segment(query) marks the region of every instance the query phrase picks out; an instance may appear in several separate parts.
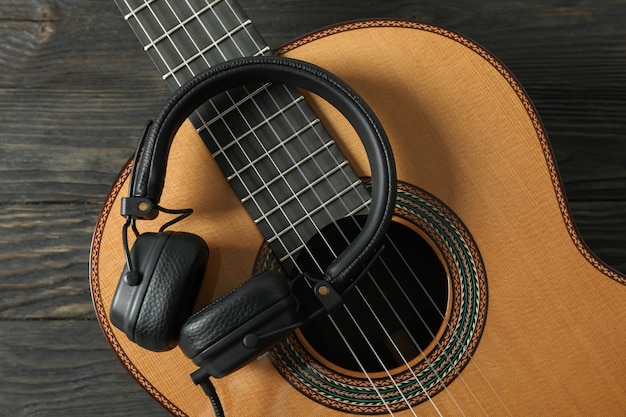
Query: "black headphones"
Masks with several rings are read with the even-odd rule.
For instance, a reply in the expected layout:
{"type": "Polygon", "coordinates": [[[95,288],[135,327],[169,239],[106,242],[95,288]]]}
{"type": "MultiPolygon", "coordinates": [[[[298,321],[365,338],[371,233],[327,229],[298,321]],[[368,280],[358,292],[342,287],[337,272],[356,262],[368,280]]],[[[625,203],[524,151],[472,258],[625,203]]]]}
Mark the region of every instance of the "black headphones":
{"type": "MultiPolygon", "coordinates": [[[[154,351],[173,349],[177,341],[183,352],[201,367],[203,376],[221,377],[239,368],[314,316],[331,311],[342,303],[341,295],[357,278],[376,255],[393,213],[396,185],[395,167],[389,143],[380,124],[367,105],[347,85],[319,67],[300,61],[276,57],[257,57],[234,60],[212,68],[194,78],[174,93],[156,120],[144,133],[142,150],[136,153],[130,188],[130,196],[122,200],[122,214],[128,218],[123,235],[127,261],[113,299],[110,312],[111,322],[137,344],[154,351]],[[126,231],[131,224],[138,235],[134,219],[153,219],[162,209],[158,204],[163,190],[168,153],[175,134],[187,117],[210,98],[231,88],[248,84],[266,82],[285,84],[308,90],[323,98],[340,111],[353,126],[363,142],[371,168],[372,183],[370,211],[363,229],[346,250],[339,255],[326,270],[322,280],[314,280],[303,274],[289,282],[284,273],[269,271],[255,276],[192,315],[192,311],[205,271],[210,251],[203,239],[190,233],[164,231],[171,221],[157,233],[144,233],[138,236],[132,250],[128,251],[126,231]]],[[[179,219],[191,214],[183,210],[179,219]]]]}

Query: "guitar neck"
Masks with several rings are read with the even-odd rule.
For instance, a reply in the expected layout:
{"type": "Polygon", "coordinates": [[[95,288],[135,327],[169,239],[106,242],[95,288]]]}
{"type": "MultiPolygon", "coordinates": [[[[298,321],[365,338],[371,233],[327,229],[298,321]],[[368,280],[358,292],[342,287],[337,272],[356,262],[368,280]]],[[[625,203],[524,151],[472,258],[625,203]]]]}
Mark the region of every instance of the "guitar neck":
{"type": "MultiPolygon", "coordinates": [[[[283,267],[290,273],[300,270],[296,256],[313,236],[336,219],[368,211],[369,194],[312,111],[294,87],[275,85],[245,86],[231,90],[211,100],[196,111],[191,120],[204,142],[283,267]]],[[[115,0],[122,12],[169,87],[174,90],[199,73],[219,63],[236,58],[269,54],[271,50],[240,7],[232,0],[201,1],[197,0],[176,1],[160,0],[115,0]]],[[[317,265],[321,271],[324,265],[317,265]]]]}
{"type": "Polygon", "coordinates": [[[214,65],[231,59],[249,56],[265,55],[271,52],[269,48],[243,11],[235,2],[228,0],[207,1],[127,0],[116,0],[126,19],[168,85],[173,91],[195,75],[214,65]]]}

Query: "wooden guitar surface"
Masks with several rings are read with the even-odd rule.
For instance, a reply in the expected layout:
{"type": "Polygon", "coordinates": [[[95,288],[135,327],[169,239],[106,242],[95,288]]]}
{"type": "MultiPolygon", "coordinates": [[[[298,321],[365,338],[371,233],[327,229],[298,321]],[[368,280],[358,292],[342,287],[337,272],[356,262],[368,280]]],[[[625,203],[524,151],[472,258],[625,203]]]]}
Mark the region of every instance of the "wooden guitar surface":
{"type": "MultiPolygon", "coordinates": [[[[361,94],[379,117],[391,141],[397,163],[398,179],[432,194],[460,219],[475,243],[486,274],[487,287],[484,327],[469,362],[459,367],[458,374],[428,400],[393,414],[401,416],[420,415],[626,416],[626,331],[626,278],[599,262],[576,235],[546,136],[529,99],[506,68],[480,47],[457,34],[432,26],[396,21],[376,21],[348,24],[308,36],[283,48],[278,53],[318,64],[339,76],[361,94]]],[[[175,227],[202,235],[211,249],[210,263],[198,307],[250,277],[262,238],[189,122],[179,132],[172,147],[162,204],[167,207],[194,207],[194,214],[175,227]]],[[[126,368],[145,389],[175,415],[212,415],[212,407],[202,391],[188,377],[196,368],[178,348],[165,353],[152,353],[137,347],[109,323],[108,311],[124,260],[120,236],[124,219],[118,214],[120,198],[127,195],[127,166],[112,189],[95,230],[91,261],[91,287],[99,320],[111,345],[126,368]]],[[[303,395],[275,369],[268,355],[215,383],[228,416],[345,416],[343,412],[303,395]]],[[[368,176],[368,167],[358,139],[339,115],[315,97],[307,97],[359,175],[368,176]]]]}

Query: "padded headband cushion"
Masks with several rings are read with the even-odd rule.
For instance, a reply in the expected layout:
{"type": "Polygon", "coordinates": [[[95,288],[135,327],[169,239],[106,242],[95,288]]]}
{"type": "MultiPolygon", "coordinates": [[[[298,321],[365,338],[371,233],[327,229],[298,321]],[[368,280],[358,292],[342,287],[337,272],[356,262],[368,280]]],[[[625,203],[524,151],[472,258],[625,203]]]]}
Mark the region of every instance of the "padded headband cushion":
{"type": "Polygon", "coordinates": [[[187,117],[201,105],[216,95],[234,87],[249,84],[269,82],[287,84],[310,91],[323,98],[341,112],[354,128],[361,139],[367,153],[372,175],[372,201],[369,214],[363,230],[352,243],[325,271],[326,278],[338,290],[344,289],[373,256],[379,246],[393,214],[396,185],[395,166],[390,146],[383,130],[374,114],[358,95],[349,87],[331,74],[316,66],[300,61],[277,57],[251,57],[226,62],[198,75],[174,93],[148,133],[138,166],[136,180],[132,187],[134,197],[147,198],[158,204],[164,186],[167,158],[171,143],[177,131],[187,117]]]}

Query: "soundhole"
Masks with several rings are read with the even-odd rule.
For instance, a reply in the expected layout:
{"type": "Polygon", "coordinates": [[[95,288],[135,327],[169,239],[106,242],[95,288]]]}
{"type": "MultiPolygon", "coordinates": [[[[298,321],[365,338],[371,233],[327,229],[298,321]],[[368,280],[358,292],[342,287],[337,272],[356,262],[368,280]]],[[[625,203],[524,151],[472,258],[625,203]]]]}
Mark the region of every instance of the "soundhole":
{"type": "MultiPolygon", "coordinates": [[[[341,308],[330,317],[326,316],[302,328],[301,334],[312,349],[326,360],[342,368],[358,372],[376,372],[406,366],[415,358],[426,354],[439,332],[445,319],[449,298],[449,285],[446,271],[440,259],[428,242],[412,229],[402,224],[393,222],[390,227],[382,254],[359,280],[357,285],[344,295],[345,307],[341,308]]],[[[304,271],[314,271],[330,262],[358,233],[365,219],[359,216],[356,223],[353,218],[345,219],[324,229],[307,244],[309,251],[303,251],[296,261],[304,271]]]]}

